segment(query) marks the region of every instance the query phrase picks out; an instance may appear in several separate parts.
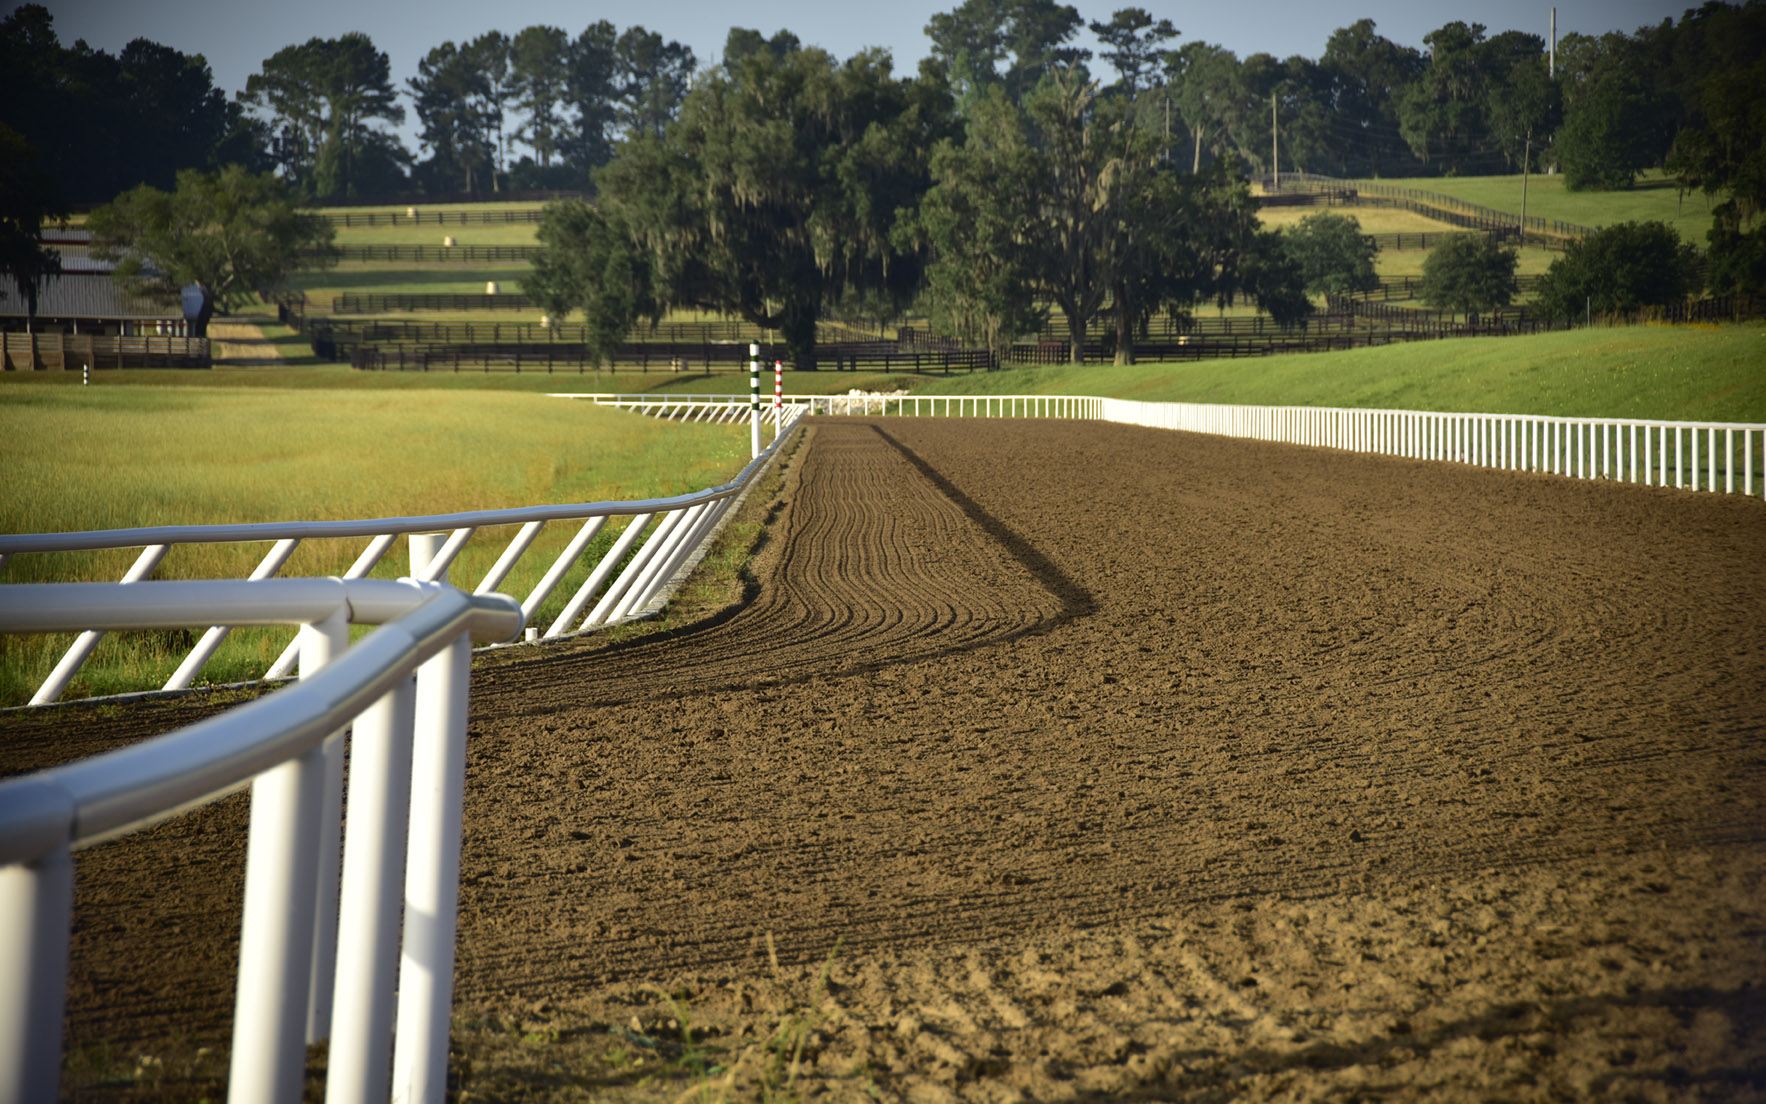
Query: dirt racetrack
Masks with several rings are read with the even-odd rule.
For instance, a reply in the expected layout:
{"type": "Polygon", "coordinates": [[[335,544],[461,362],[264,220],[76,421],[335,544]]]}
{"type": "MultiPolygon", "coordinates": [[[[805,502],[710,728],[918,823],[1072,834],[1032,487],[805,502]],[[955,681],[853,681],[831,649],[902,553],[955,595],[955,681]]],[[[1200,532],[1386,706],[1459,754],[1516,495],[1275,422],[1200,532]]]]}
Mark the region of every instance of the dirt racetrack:
{"type": "MultiPolygon", "coordinates": [[[[1085,422],[819,419],[788,465],[744,603],[662,638],[503,651],[475,666],[457,982],[457,1074],[466,1099],[674,1098],[695,1051],[675,1038],[687,1015],[731,1093],[917,1100],[1266,1099],[1766,1099],[1766,507],[1756,500],[1518,475],[1085,422]]],[[[238,799],[80,857],[70,1052],[225,1043],[236,939],[243,800],[238,799]]],[[[11,717],[0,723],[0,772],[71,758],[181,716],[164,708],[77,726],[11,717]]]]}

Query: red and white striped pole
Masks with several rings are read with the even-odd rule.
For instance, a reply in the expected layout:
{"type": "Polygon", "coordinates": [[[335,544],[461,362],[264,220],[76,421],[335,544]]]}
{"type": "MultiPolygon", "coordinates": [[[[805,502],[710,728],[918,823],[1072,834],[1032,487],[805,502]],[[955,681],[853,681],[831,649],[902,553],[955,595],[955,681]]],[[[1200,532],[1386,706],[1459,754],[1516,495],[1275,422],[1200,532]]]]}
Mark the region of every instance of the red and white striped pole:
{"type": "Polygon", "coordinates": [[[775,360],[775,391],[773,405],[775,428],[775,440],[782,431],[782,361],[775,360]]]}

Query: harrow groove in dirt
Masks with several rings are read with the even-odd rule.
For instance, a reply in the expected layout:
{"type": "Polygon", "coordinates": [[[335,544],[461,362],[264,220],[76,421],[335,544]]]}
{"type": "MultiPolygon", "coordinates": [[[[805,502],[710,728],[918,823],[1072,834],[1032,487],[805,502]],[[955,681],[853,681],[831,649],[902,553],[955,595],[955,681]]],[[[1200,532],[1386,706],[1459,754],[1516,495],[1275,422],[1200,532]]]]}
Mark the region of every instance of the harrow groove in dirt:
{"type": "MultiPolygon", "coordinates": [[[[1754,501],[1509,474],[1095,424],[821,419],[789,466],[745,604],[662,637],[501,652],[475,669],[457,991],[464,1051],[490,1047],[508,1022],[576,1040],[546,1060],[591,1069],[633,1018],[652,1034],[670,1017],[661,990],[686,1000],[702,1030],[738,1052],[795,1009],[817,1025],[802,1077],[811,1091],[920,1100],[1144,1098],[1756,1099],[1766,1075],[1766,628],[1766,509],[1754,501]],[[824,985],[816,968],[840,944],[824,985]]],[[[81,858],[72,1027],[74,1041],[156,1039],[173,1010],[191,1037],[224,1041],[243,805],[236,801],[81,858]]],[[[11,721],[4,770],[82,754],[150,723],[133,713],[104,733],[11,721]]],[[[478,1060],[469,1087],[491,1099],[535,1088],[478,1060]]],[[[594,1097],[646,1090],[596,1073],[594,1097]]]]}

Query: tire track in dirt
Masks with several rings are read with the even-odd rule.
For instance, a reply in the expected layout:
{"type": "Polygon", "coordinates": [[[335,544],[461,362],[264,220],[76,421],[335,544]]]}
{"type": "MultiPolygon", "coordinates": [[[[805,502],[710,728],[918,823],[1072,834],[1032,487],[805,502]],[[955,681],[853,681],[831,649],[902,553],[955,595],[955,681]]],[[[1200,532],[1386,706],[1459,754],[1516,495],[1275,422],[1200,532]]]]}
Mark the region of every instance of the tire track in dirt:
{"type": "Polygon", "coordinates": [[[589,697],[572,699],[582,705],[674,696],[683,685],[700,692],[843,666],[853,672],[917,657],[959,653],[1032,631],[1044,631],[1092,608],[1090,595],[877,426],[833,423],[815,427],[815,463],[793,466],[785,493],[791,514],[757,568],[772,575],[753,600],[732,617],[658,641],[611,647],[590,643],[587,650],[511,662],[488,673],[477,693],[497,702],[486,710],[519,713],[525,701],[566,685],[589,697]],[[578,669],[591,663],[592,682],[583,683],[578,669]]]}

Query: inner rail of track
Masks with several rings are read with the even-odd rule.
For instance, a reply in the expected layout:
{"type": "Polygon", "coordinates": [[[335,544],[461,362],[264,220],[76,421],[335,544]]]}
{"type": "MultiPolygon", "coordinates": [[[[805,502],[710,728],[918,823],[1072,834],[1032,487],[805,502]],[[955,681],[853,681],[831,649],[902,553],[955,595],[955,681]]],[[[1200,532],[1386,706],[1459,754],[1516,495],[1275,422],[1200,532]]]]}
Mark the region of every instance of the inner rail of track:
{"type": "MultiPolygon", "coordinates": [[[[364,579],[403,536],[411,542],[410,576],[426,581],[443,578],[463,548],[482,530],[500,526],[520,526],[492,566],[473,588],[475,594],[492,593],[506,580],[549,522],[577,524],[577,531],[521,603],[524,621],[530,623],[610,519],[628,518],[619,535],[549,625],[534,630],[544,640],[610,625],[642,614],[667,595],[681,571],[710,540],[730,508],[771,462],[798,425],[804,411],[793,407],[772,420],[778,435],[733,480],[714,488],[664,499],[547,505],[424,516],[337,521],[162,527],[38,534],[0,534],[0,570],[14,555],[136,547],[142,550],[120,581],[128,585],[148,580],[173,546],[254,542],[271,545],[249,578],[274,578],[304,540],[364,539],[368,542],[342,577],[364,579]]],[[[105,634],[101,627],[85,627],[29,702],[40,706],[58,700],[105,634]]],[[[234,626],[210,625],[162,688],[167,690],[189,689],[234,626]]],[[[286,677],[300,654],[297,639],[263,673],[265,679],[286,677]]]]}

